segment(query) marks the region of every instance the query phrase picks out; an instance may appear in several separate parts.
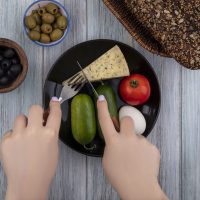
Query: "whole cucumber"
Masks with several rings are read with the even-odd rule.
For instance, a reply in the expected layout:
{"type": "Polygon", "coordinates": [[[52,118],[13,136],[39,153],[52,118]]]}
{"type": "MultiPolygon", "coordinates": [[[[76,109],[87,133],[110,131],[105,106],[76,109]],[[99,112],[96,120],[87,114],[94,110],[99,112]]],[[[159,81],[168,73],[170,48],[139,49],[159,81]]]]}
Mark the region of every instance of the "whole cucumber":
{"type": "MultiPolygon", "coordinates": [[[[106,98],[108,105],[109,112],[112,120],[117,131],[118,129],[119,131],[119,124],[118,113],[116,97],[115,93],[112,87],[108,85],[104,84],[106,85],[100,85],[96,90],[99,95],[104,95],[105,99],[106,98]]],[[[97,122],[97,126],[99,135],[103,140],[103,135],[100,127],[99,122],[97,122]]],[[[97,102],[97,98],[95,97],[94,96],[95,102],[97,102]]]]}
{"type": "Polygon", "coordinates": [[[86,145],[90,143],[94,139],[96,132],[96,120],[94,104],[90,96],[89,96],[85,94],[79,94],[73,98],[71,105],[71,127],[73,136],[76,141],[82,145],[86,145]]]}

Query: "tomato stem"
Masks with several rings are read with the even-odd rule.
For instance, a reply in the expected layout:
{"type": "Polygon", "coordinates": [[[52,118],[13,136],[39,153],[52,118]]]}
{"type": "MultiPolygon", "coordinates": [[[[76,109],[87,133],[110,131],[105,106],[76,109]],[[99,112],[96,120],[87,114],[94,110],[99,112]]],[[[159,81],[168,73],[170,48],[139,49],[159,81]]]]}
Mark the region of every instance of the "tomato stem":
{"type": "Polygon", "coordinates": [[[131,87],[136,88],[137,88],[139,84],[137,80],[131,80],[130,83],[131,87]]]}

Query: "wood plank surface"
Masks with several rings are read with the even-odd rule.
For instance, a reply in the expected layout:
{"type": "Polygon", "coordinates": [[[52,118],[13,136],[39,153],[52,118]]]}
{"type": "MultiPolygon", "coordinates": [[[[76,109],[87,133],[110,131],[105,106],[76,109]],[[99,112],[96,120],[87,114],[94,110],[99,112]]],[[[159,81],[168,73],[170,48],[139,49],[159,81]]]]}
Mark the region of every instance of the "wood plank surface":
{"type": "Polygon", "coordinates": [[[199,91],[200,79],[200,71],[190,71],[182,68],[182,141],[182,165],[180,170],[182,171],[182,194],[181,199],[184,200],[195,200],[199,199],[200,193],[200,166],[199,162],[200,154],[200,95],[199,91]]]}
{"type": "MultiPolygon", "coordinates": [[[[39,47],[32,43],[23,33],[22,21],[24,12],[26,8],[34,0],[22,0],[18,1],[10,0],[1,0],[0,13],[0,37],[4,37],[12,39],[16,41],[23,47],[27,54],[29,61],[29,71],[26,79],[20,87],[12,92],[7,94],[0,94],[0,135],[3,136],[4,132],[10,129],[16,115],[22,112],[26,114],[31,104],[38,104],[42,105],[42,88],[47,74],[56,59],[65,51],[71,47],[81,42],[92,39],[103,38],[118,40],[134,47],[147,58],[152,65],[157,75],[161,86],[162,100],[160,115],[157,123],[148,139],[160,149],[161,154],[160,184],[171,200],[198,200],[200,195],[200,169],[199,165],[200,145],[200,121],[198,118],[200,114],[200,94],[198,88],[200,84],[200,72],[187,70],[181,67],[177,62],[172,59],[160,57],[152,54],[140,47],[125,29],[109,11],[103,3],[99,0],[59,0],[67,9],[71,17],[71,31],[63,43],[51,48],[45,48],[39,47]]],[[[79,154],[70,149],[60,142],[60,156],[58,169],[50,191],[49,200],[116,200],[120,199],[118,195],[112,188],[106,179],[101,164],[101,159],[88,157],[79,154]]],[[[1,165],[0,167],[0,199],[4,199],[6,188],[6,181],[1,165]]]]}

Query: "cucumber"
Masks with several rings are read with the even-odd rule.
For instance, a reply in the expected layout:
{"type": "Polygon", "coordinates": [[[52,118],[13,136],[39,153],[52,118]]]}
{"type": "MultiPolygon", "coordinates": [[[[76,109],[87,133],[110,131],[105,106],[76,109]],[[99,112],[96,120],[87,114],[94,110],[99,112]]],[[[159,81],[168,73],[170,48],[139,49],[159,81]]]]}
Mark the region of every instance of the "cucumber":
{"type": "Polygon", "coordinates": [[[71,105],[71,125],[72,133],[74,138],[78,143],[82,145],[86,145],[90,143],[94,138],[96,134],[96,120],[95,109],[94,104],[90,96],[89,96],[85,94],[79,94],[73,98],[71,105]]]}
{"type": "MultiPolygon", "coordinates": [[[[96,90],[99,95],[104,95],[105,99],[106,98],[108,105],[109,112],[111,116],[113,122],[115,126],[116,130],[119,130],[119,121],[117,105],[116,96],[114,91],[112,87],[108,85],[104,84],[106,85],[100,85],[96,90]]],[[[97,121],[97,127],[99,135],[103,140],[103,136],[101,128],[98,119],[97,121]]],[[[97,101],[97,99],[94,95],[94,99],[96,103],[97,101]]]]}

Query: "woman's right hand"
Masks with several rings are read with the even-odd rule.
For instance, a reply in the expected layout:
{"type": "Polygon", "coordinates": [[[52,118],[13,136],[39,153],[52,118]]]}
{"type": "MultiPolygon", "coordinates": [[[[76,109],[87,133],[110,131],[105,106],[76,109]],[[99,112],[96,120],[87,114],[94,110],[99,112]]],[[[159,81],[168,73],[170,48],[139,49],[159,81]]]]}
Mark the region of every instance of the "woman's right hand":
{"type": "Polygon", "coordinates": [[[115,129],[108,110],[107,103],[104,96],[100,96],[97,103],[98,109],[98,114],[99,120],[105,140],[106,144],[105,150],[103,158],[103,167],[108,178],[112,185],[120,195],[123,200],[166,200],[167,198],[162,191],[158,183],[158,179],[160,160],[160,154],[157,148],[146,140],[144,137],[136,135],[134,131],[134,124],[132,119],[128,117],[122,119],[120,127],[120,134],[115,129]]]}

